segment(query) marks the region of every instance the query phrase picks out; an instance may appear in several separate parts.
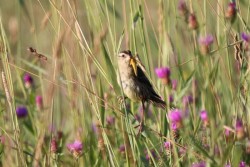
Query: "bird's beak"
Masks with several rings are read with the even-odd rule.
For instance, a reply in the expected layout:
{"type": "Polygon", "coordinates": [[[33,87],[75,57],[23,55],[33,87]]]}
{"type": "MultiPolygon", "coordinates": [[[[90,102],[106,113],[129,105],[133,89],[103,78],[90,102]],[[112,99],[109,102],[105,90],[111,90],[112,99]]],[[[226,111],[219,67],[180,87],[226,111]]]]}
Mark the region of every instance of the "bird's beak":
{"type": "Polygon", "coordinates": [[[135,58],[133,57],[131,57],[130,60],[130,64],[132,67],[136,76],[137,76],[137,62],[135,58]]]}

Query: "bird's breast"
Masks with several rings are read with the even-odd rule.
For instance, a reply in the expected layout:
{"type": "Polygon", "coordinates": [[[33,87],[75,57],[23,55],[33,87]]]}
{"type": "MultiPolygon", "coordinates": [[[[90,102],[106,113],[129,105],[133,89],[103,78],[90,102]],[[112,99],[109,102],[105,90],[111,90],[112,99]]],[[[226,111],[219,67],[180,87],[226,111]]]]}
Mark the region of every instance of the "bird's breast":
{"type": "Polygon", "coordinates": [[[130,79],[121,80],[123,90],[125,95],[129,98],[134,101],[140,101],[141,97],[140,99],[140,88],[136,83],[134,79],[130,78],[130,79]]]}

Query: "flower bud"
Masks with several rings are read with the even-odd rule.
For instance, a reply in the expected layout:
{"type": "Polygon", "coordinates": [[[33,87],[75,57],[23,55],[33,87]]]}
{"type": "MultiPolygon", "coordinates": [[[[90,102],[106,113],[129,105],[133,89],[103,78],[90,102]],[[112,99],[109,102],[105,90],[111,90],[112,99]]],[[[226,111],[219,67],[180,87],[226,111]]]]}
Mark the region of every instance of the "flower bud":
{"type": "Polygon", "coordinates": [[[23,80],[24,78],[24,84],[27,89],[31,88],[33,85],[33,80],[32,76],[28,73],[25,74],[23,80]]]}
{"type": "Polygon", "coordinates": [[[193,30],[194,30],[198,28],[198,22],[196,18],[195,14],[190,14],[188,18],[188,27],[193,30]]]}

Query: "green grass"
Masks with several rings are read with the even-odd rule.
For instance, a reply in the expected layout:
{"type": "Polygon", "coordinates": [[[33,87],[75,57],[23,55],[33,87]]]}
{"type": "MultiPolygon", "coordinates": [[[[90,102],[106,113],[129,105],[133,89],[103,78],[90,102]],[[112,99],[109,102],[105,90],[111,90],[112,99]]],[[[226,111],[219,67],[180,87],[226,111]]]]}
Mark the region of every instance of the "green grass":
{"type": "Polygon", "coordinates": [[[245,41],[240,51],[243,65],[237,67],[239,60],[235,59],[235,48],[242,40],[240,34],[244,32],[249,33],[249,20],[250,2],[246,0],[236,0],[237,13],[233,22],[225,18],[230,1],[212,0],[195,1],[186,0],[189,13],[194,13],[198,21],[199,27],[194,30],[188,28],[188,22],[178,9],[178,1],[124,0],[54,0],[44,1],[23,0],[13,1],[1,0],[0,5],[0,67],[1,73],[0,96],[0,166],[176,166],[181,167],[204,161],[207,166],[225,166],[227,163],[237,167],[242,160],[250,165],[249,140],[250,119],[248,99],[249,91],[249,51],[245,50],[245,41]],[[130,49],[134,55],[138,53],[142,62],[145,66],[147,75],[157,91],[168,103],[165,110],[157,108],[151,105],[147,105],[148,114],[145,118],[145,130],[141,135],[137,136],[135,115],[138,115],[141,104],[133,102],[127,99],[125,104],[119,105],[118,99],[123,93],[117,82],[117,54],[124,49],[130,49]],[[159,67],[169,67],[171,71],[171,80],[177,80],[178,84],[176,90],[162,83],[154,71],[159,67]],[[183,116],[181,126],[178,130],[178,137],[174,136],[169,115],[174,107],[182,111],[183,116]],[[198,38],[209,34],[215,37],[207,55],[202,54],[198,38]],[[75,156],[67,149],[67,145],[77,140],[82,142],[83,148],[79,155],[75,156]],[[17,117],[16,110],[20,106],[26,106],[28,110],[28,116],[21,118],[17,117]],[[23,76],[28,73],[32,76],[34,84],[29,88],[24,84],[23,76]],[[200,117],[200,110],[206,110],[209,118],[209,123],[206,127],[200,117]],[[27,51],[28,46],[36,49],[37,53],[45,55],[48,60],[41,59],[27,51]],[[235,128],[237,119],[242,120],[244,136],[239,138],[240,132],[235,128]],[[37,95],[41,95],[43,99],[43,109],[38,109],[35,99],[37,95]],[[182,99],[187,96],[191,96],[194,100],[185,106],[182,99]],[[57,152],[52,152],[52,139],[57,142],[57,152]],[[164,148],[164,142],[171,142],[171,149],[164,148]],[[106,119],[114,116],[115,122],[109,124],[106,119]],[[171,105],[168,101],[170,94],[175,98],[171,105]],[[230,129],[231,135],[224,134],[226,129],[230,129]],[[125,151],[120,151],[121,144],[125,147],[125,151]],[[238,40],[234,40],[234,34],[238,34],[238,40]]]}

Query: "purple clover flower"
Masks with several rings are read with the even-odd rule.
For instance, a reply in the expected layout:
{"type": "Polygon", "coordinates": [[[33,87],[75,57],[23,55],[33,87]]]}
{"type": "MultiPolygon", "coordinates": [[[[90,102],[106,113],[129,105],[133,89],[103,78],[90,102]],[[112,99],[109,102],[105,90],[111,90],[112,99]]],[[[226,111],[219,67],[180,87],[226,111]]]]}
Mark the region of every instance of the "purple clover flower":
{"type": "Polygon", "coordinates": [[[175,131],[182,127],[182,121],[183,117],[182,115],[182,111],[178,109],[173,109],[175,110],[171,110],[169,114],[168,115],[168,116],[170,120],[170,125],[172,130],[175,131]]]}
{"type": "Polygon", "coordinates": [[[177,109],[172,110],[169,114],[169,119],[173,122],[175,123],[180,122],[182,121],[182,117],[181,110],[177,109]]]}
{"type": "Polygon", "coordinates": [[[171,142],[167,141],[168,142],[164,142],[164,147],[166,150],[170,150],[171,148],[171,142]]]}
{"type": "Polygon", "coordinates": [[[32,76],[28,73],[25,73],[24,78],[23,76],[24,83],[26,88],[30,88],[33,84],[33,80],[32,76]]]}
{"type": "Polygon", "coordinates": [[[200,45],[205,46],[209,46],[213,43],[214,39],[212,35],[209,34],[209,35],[202,37],[200,37],[198,41],[200,45]]]}
{"type": "Polygon", "coordinates": [[[28,111],[26,107],[24,106],[20,106],[16,108],[16,113],[18,118],[23,118],[27,116],[28,115],[28,111]]]}
{"type": "Polygon", "coordinates": [[[24,82],[33,82],[33,79],[29,73],[25,73],[24,78],[24,82]]]}
{"type": "Polygon", "coordinates": [[[236,3],[235,2],[231,2],[227,5],[230,7],[236,9],[236,3]]]}
{"type": "Polygon", "coordinates": [[[77,140],[76,140],[72,143],[67,144],[67,148],[77,159],[82,152],[83,146],[83,145],[81,141],[77,140]]]}
{"type": "Polygon", "coordinates": [[[198,28],[199,24],[198,26],[198,20],[197,22],[196,15],[193,13],[191,13],[188,18],[188,26],[189,28],[194,30],[198,28]]]}
{"type": "Polygon", "coordinates": [[[214,40],[213,36],[209,34],[209,35],[203,37],[199,37],[198,41],[200,46],[200,51],[203,55],[207,55],[208,54],[210,49],[210,45],[212,44],[214,40]]]}
{"type": "Polygon", "coordinates": [[[225,17],[232,20],[233,21],[235,17],[237,11],[236,7],[236,3],[234,2],[230,2],[228,5],[227,9],[226,10],[225,17]]]}
{"type": "Polygon", "coordinates": [[[181,15],[186,16],[186,15],[188,12],[188,10],[185,0],[179,0],[178,4],[178,8],[177,6],[179,12],[180,12],[181,15]]]}
{"type": "Polygon", "coordinates": [[[241,32],[241,37],[244,42],[243,43],[243,50],[244,48],[245,52],[246,50],[249,55],[250,47],[250,34],[248,34],[244,32],[242,34],[241,32]]]}
{"type": "Polygon", "coordinates": [[[202,162],[199,162],[192,164],[192,167],[206,167],[206,163],[204,161],[200,161],[202,162]]]}
{"type": "Polygon", "coordinates": [[[158,77],[161,78],[169,78],[171,74],[170,68],[168,67],[163,67],[161,68],[156,68],[155,71],[158,77]]]}
{"type": "Polygon", "coordinates": [[[172,122],[171,125],[171,129],[174,131],[178,130],[178,127],[176,123],[174,122],[172,122]]]}
{"type": "Polygon", "coordinates": [[[170,80],[171,71],[169,67],[164,67],[160,68],[156,68],[155,71],[158,77],[159,78],[161,79],[163,84],[166,85],[170,85],[171,87],[171,78],[170,80]]]}
{"type": "Polygon", "coordinates": [[[244,138],[245,135],[244,126],[242,122],[242,120],[238,119],[237,118],[235,128],[237,140],[238,138],[239,140],[244,138]]]}
{"type": "Polygon", "coordinates": [[[236,122],[236,127],[235,125],[236,131],[238,130],[241,130],[243,128],[243,124],[241,120],[239,119],[237,119],[236,122]]]}
{"type": "Polygon", "coordinates": [[[108,125],[114,125],[115,121],[115,117],[111,116],[107,116],[106,120],[108,125]]]}
{"type": "Polygon", "coordinates": [[[175,90],[177,89],[178,81],[176,80],[172,80],[172,89],[175,90]]]}
{"type": "Polygon", "coordinates": [[[51,141],[50,147],[51,145],[50,149],[52,153],[56,153],[58,150],[57,142],[55,137],[53,137],[51,141]]]}
{"type": "Polygon", "coordinates": [[[125,151],[125,145],[121,145],[119,148],[120,153],[124,153],[125,151]]]}
{"type": "Polygon", "coordinates": [[[180,147],[179,150],[179,154],[182,156],[186,154],[187,153],[187,149],[185,148],[180,147]]]}
{"type": "Polygon", "coordinates": [[[174,101],[174,97],[175,96],[171,95],[169,97],[169,103],[173,103],[174,101]]]}
{"type": "Polygon", "coordinates": [[[190,104],[193,103],[193,96],[189,95],[185,96],[184,96],[182,100],[183,104],[185,108],[190,104]]]}
{"type": "Polygon", "coordinates": [[[208,119],[207,111],[206,110],[202,110],[200,113],[201,120],[203,121],[207,121],[208,119]]]}
{"type": "Polygon", "coordinates": [[[248,34],[243,32],[242,34],[241,32],[241,37],[245,42],[249,43],[250,41],[250,34],[248,34]]]}
{"type": "Polygon", "coordinates": [[[225,129],[224,132],[225,136],[228,137],[231,135],[231,131],[229,129],[225,129]]]}
{"type": "MultiPolygon", "coordinates": [[[[145,157],[148,162],[151,158],[150,153],[149,155],[148,151],[146,151],[146,156],[145,157]]],[[[150,152],[153,158],[155,159],[157,156],[154,150],[151,150],[150,152]]]]}
{"type": "Polygon", "coordinates": [[[246,163],[243,161],[242,160],[239,164],[239,167],[246,167],[246,163]]]}
{"type": "Polygon", "coordinates": [[[181,10],[186,10],[187,8],[185,1],[186,0],[179,0],[178,5],[178,10],[183,11],[181,10]]]}
{"type": "Polygon", "coordinates": [[[39,110],[41,110],[43,107],[43,100],[42,96],[38,95],[37,97],[36,95],[36,105],[39,110]]]}
{"type": "Polygon", "coordinates": [[[200,113],[200,117],[203,123],[204,128],[205,127],[208,126],[209,122],[209,120],[208,115],[206,110],[202,110],[200,113]]]}

